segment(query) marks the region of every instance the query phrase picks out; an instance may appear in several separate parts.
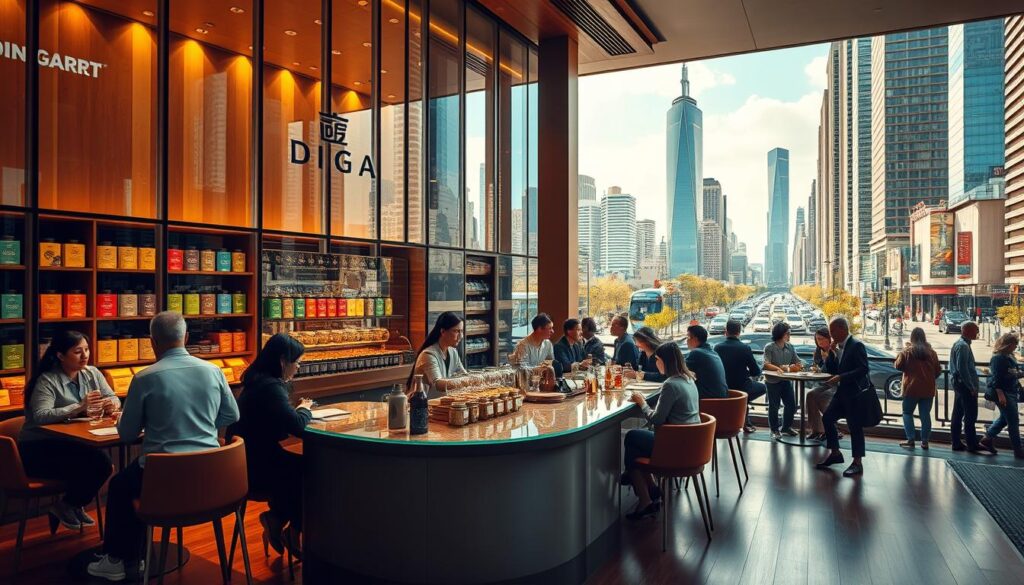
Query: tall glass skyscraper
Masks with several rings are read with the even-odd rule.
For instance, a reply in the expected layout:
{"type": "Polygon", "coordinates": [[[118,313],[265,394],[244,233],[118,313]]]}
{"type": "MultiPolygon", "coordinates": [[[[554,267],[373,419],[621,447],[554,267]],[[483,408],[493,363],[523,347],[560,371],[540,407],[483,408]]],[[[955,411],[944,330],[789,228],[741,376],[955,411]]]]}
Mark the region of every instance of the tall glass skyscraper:
{"type": "Polygon", "coordinates": [[[768,152],[767,158],[768,166],[768,183],[769,209],[767,221],[767,243],[765,251],[765,282],[767,286],[788,286],[789,277],[788,269],[789,211],[789,151],[783,148],[776,148],[768,152]]]}
{"type": "Polygon", "coordinates": [[[1001,199],[1005,194],[1003,174],[1005,143],[1004,122],[1004,24],[1000,19],[949,26],[949,206],[954,207],[967,200],[1001,199]]]}
{"type": "Polygon", "coordinates": [[[686,273],[699,275],[698,223],[702,218],[702,181],[703,177],[702,154],[702,114],[695,99],[689,96],[689,85],[685,63],[682,67],[682,95],[674,100],[667,114],[667,230],[669,239],[668,254],[669,275],[673,277],[686,273]]]}

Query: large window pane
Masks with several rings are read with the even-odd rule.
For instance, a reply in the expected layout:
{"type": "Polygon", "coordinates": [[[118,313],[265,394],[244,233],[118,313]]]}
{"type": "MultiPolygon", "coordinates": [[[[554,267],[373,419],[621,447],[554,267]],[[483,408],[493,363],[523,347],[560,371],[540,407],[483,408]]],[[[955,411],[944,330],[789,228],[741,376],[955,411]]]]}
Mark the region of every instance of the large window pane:
{"type": "Polygon", "coordinates": [[[527,88],[527,142],[526,158],[527,174],[526,197],[526,216],[528,248],[528,253],[535,256],[538,252],[538,211],[537,207],[538,187],[538,97],[538,71],[537,52],[531,48],[529,52],[529,84],[527,88]]]}
{"type": "Polygon", "coordinates": [[[332,143],[328,145],[331,181],[331,234],[361,238],[377,238],[376,162],[373,155],[374,139],[372,108],[373,89],[372,84],[372,5],[368,2],[333,2],[332,51],[332,111],[347,121],[347,130],[342,143],[332,143]]]}
{"type": "Polygon", "coordinates": [[[319,127],[321,46],[319,21],[321,5],[320,0],[280,0],[265,4],[265,34],[263,161],[263,225],[267,229],[312,233],[324,233],[324,204],[321,190],[322,174],[318,164],[320,143],[319,127]]]}
{"type": "Polygon", "coordinates": [[[531,333],[530,322],[534,315],[535,306],[531,307],[529,303],[528,286],[528,274],[527,259],[523,257],[512,257],[511,285],[512,295],[512,333],[509,342],[513,345],[523,338],[531,333]]]}
{"type": "Polygon", "coordinates": [[[433,326],[440,314],[447,311],[455,312],[462,317],[464,309],[465,280],[464,275],[464,254],[460,252],[438,249],[431,249],[429,255],[427,293],[427,317],[428,329],[433,326]]]}
{"type": "Polygon", "coordinates": [[[423,68],[422,31],[424,24],[421,0],[408,0],[409,21],[408,26],[408,109],[408,179],[407,183],[408,197],[408,241],[414,243],[424,243],[424,188],[423,136],[425,117],[423,105],[423,68]]]}
{"type": "Polygon", "coordinates": [[[81,3],[49,1],[40,2],[39,118],[39,205],[45,208],[151,218],[157,215],[155,188],[156,134],[156,38],[153,2],[135,2],[129,8],[117,3],[96,3],[119,14],[97,10],[81,3]]]}
{"type": "Polygon", "coordinates": [[[503,232],[501,251],[517,254],[526,254],[526,177],[527,163],[526,158],[527,110],[526,85],[527,58],[525,45],[510,35],[502,33],[500,43],[499,89],[500,93],[499,132],[500,155],[499,162],[499,186],[501,217],[503,232]]]}
{"type": "Polygon", "coordinates": [[[405,174],[405,139],[406,87],[405,82],[406,8],[404,0],[393,0],[381,4],[381,61],[382,65],[381,84],[381,158],[380,162],[381,240],[405,241],[405,203],[406,197],[405,174]]]}
{"type": "Polygon", "coordinates": [[[430,42],[428,76],[428,144],[429,148],[428,177],[429,181],[428,220],[430,244],[462,247],[460,171],[461,162],[460,147],[460,70],[461,66],[459,37],[461,4],[460,0],[432,0],[430,4],[430,42]]]}
{"type": "Polygon", "coordinates": [[[236,0],[231,10],[221,5],[193,1],[172,3],[170,22],[172,34],[169,50],[169,72],[168,219],[191,222],[248,227],[253,225],[253,203],[251,189],[251,107],[252,83],[251,40],[252,25],[251,4],[248,0],[236,0]]]}
{"type": "Polygon", "coordinates": [[[466,223],[466,247],[481,250],[494,250],[494,116],[494,74],[495,30],[493,22],[470,8],[467,12],[467,33],[465,78],[466,82],[465,173],[466,223]]]}
{"type": "Polygon", "coordinates": [[[24,187],[25,177],[24,143],[25,129],[25,68],[22,60],[12,53],[19,51],[23,56],[25,41],[25,0],[0,0],[0,38],[11,43],[4,50],[4,58],[0,58],[0,76],[4,81],[0,86],[0,103],[5,104],[0,110],[0,127],[5,129],[6,138],[0,141],[0,203],[8,205],[25,205],[24,187]]]}

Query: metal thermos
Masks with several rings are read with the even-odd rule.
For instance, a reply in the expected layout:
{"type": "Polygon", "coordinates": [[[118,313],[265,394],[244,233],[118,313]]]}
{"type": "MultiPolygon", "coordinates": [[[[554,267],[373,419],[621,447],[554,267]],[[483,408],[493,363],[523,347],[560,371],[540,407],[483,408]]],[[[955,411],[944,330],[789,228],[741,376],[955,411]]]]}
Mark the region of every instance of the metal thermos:
{"type": "Polygon", "coordinates": [[[402,389],[401,385],[395,384],[392,389],[387,401],[388,407],[388,426],[389,430],[398,430],[405,429],[408,424],[408,400],[402,389]]]}

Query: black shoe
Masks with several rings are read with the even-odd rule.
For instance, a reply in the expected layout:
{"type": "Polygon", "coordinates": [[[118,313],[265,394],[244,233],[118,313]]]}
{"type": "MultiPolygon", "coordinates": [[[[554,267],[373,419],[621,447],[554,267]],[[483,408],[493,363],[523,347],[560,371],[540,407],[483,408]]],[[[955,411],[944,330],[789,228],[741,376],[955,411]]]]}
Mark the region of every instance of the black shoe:
{"type": "Polygon", "coordinates": [[[951,447],[951,450],[955,452],[968,451],[968,447],[963,443],[961,442],[951,447]]]}
{"type": "Polygon", "coordinates": [[[816,468],[822,470],[828,469],[830,466],[844,462],[843,454],[839,453],[830,453],[825,459],[816,464],[816,468]]]}
{"type": "Polygon", "coordinates": [[[756,432],[757,428],[755,425],[751,424],[746,424],[743,429],[746,434],[747,432],[747,434],[756,432]]]}
{"type": "Polygon", "coordinates": [[[654,517],[660,509],[660,504],[657,502],[653,502],[643,509],[626,514],[626,518],[631,521],[637,521],[647,517],[654,517]]]}
{"type": "Polygon", "coordinates": [[[649,489],[649,493],[651,498],[653,502],[657,502],[662,500],[663,495],[661,490],[658,486],[654,486],[649,489]]]}
{"type": "Polygon", "coordinates": [[[794,437],[799,436],[797,432],[790,428],[785,428],[781,430],[781,434],[786,436],[789,437],[794,437]]]}
{"type": "Polygon", "coordinates": [[[852,477],[863,474],[863,469],[862,465],[857,463],[852,463],[843,473],[843,477],[852,477]]]}
{"type": "Polygon", "coordinates": [[[997,454],[997,451],[993,445],[993,438],[986,436],[979,441],[978,448],[994,455],[997,454]]]}

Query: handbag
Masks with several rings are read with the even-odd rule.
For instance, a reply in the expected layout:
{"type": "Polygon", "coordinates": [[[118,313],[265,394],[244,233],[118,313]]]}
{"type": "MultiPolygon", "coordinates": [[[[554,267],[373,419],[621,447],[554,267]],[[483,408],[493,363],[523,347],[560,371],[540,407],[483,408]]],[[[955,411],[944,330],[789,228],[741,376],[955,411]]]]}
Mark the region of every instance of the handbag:
{"type": "Polygon", "coordinates": [[[857,423],[863,428],[872,427],[876,426],[882,422],[883,418],[883,412],[881,404],[874,386],[870,383],[856,395],[854,407],[856,412],[857,423]]]}

